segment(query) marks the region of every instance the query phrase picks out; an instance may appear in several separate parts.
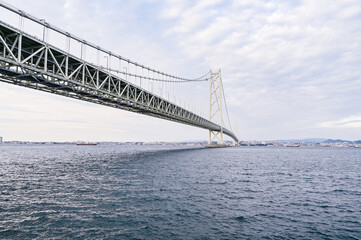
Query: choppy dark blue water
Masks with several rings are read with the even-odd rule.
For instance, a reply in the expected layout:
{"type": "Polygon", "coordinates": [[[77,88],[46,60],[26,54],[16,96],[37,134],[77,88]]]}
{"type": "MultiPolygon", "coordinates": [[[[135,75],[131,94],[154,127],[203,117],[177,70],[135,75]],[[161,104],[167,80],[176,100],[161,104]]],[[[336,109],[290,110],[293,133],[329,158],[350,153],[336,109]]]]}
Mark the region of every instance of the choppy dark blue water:
{"type": "Polygon", "coordinates": [[[0,145],[0,239],[272,239],[361,239],[361,149],[341,148],[266,148],[186,149],[179,147],[153,147],[107,146],[85,147],[60,145],[24,146],[0,145]]]}

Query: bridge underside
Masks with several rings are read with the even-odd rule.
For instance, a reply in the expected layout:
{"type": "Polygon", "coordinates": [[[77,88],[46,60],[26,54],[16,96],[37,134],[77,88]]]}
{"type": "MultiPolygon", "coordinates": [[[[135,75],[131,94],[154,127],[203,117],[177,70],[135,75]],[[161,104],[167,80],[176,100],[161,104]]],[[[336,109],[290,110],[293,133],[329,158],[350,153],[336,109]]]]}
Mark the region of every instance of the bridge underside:
{"type": "MultiPolygon", "coordinates": [[[[34,37],[24,33],[4,23],[0,22],[0,81],[21,86],[35,89],[81,100],[151,116],[215,131],[220,131],[220,126],[189,111],[166,100],[119,77],[114,75],[100,67],[84,61],[42,41],[34,37]]],[[[237,139],[231,131],[223,128],[223,133],[237,141],[237,139]]]]}

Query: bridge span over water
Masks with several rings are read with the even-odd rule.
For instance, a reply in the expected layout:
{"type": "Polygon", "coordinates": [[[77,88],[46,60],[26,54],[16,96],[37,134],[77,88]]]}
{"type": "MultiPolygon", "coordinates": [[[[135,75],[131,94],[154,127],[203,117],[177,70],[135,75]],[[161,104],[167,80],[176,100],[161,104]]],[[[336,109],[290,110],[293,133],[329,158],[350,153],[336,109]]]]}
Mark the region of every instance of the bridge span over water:
{"type": "Polygon", "coordinates": [[[0,21],[0,81],[90,102],[177,122],[209,130],[209,142],[218,139],[223,143],[222,132],[238,142],[236,135],[230,130],[223,126],[222,109],[222,87],[220,72],[212,73],[197,79],[188,79],[175,76],[144,66],[97,46],[47,23],[5,3],[0,0],[0,7],[19,16],[19,26],[15,27],[3,20],[0,21]],[[154,92],[141,86],[141,81],[158,81],[166,83],[182,83],[196,81],[209,81],[210,95],[210,103],[209,120],[184,107],[177,104],[154,92]],[[93,50],[98,59],[101,53],[107,61],[107,67],[86,60],[85,49],[93,50]],[[31,32],[22,30],[25,20],[41,27],[42,37],[36,36],[31,32]],[[66,46],[64,50],[49,41],[49,31],[57,35],[57,39],[63,39],[66,46]],[[72,54],[72,44],[79,46],[79,54],[72,54]],[[120,64],[115,69],[109,66],[111,61],[116,61],[120,64]],[[128,81],[128,76],[139,80],[139,85],[128,81]],[[220,114],[220,123],[210,121],[220,114]],[[131,66],[136,70],[130,71],[131,66]],[[148,72],[146,76],[143,71],[148,72]]]}

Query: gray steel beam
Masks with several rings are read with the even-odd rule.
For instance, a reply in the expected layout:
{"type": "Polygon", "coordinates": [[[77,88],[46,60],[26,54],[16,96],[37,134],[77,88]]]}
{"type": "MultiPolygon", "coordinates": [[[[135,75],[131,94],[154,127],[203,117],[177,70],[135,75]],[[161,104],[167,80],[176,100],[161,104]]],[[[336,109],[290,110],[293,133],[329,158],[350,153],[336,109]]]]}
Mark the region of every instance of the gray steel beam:
{"type": "MultiPolygon", "coordinates": [[[[36,38],[18,30],[4,23],[0,22],[0,81],[14,84],[39,90],[108,106],[173,121],[214,131],[222,131],[220,126],[164,99],[104,70],[101,68],[69,54],[36,38]],[[3,31],[15,36],[15,38],[8,38],[3,35],[3,31]],[[29,44],[34,44],[33,49],[36,52],[29,50],[29,44]],[[25,48],[22,47],[27,44],[25,48]]],[[[223,133],[238,141],[234,134],[230,131],[223,128],[223,133]]]]}

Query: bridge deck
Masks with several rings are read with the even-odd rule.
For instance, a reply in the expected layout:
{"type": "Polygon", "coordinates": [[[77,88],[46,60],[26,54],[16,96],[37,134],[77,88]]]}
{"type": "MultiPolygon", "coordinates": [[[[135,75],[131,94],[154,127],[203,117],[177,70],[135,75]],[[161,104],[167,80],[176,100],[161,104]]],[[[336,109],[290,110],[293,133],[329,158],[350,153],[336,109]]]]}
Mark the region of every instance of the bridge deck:
{"type": "MultiPolygon", "coordinates": [[[[0,81],[61,95],[108,106],[138,113],[173,121],[214,131],[221,131],[220,126],[189,111],[169,101],[135,85],[109,72],[101,66],[97,66],[81,59],[51,45],[2,22],[0,22],[0,81]]],[[[233,133],[227,129],[223,128],[223,133],[238,141],[233,133]]]]}

